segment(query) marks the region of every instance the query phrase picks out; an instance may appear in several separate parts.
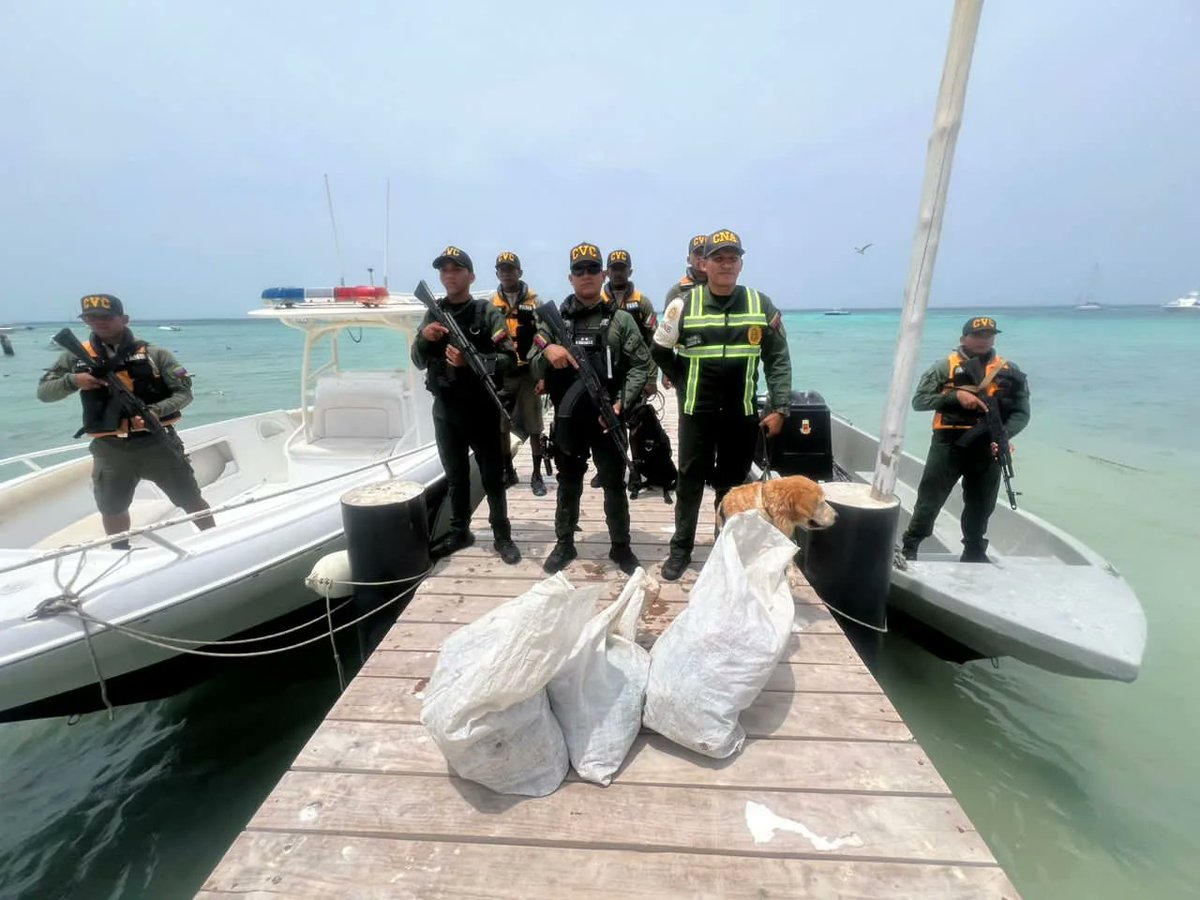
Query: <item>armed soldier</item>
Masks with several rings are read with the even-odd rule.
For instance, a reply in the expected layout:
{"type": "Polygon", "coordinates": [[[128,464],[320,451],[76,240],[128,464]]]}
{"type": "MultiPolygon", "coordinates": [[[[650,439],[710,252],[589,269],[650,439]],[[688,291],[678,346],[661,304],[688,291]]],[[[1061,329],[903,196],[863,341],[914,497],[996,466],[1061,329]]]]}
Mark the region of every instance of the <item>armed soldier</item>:
{"type": "Polygon", "coordinates": [[[718,505],[729,489],[746,481],[761,428],[770,436],[778,434],[790,409],[791,363],[781,315],[767,295],[738,284],[744,251],[738,234],[722,229],[706,238],[704,268],[707,281],[669,303],[651,347],[654,360],[675,384],[679,403],[679,459],[674,534],[661,572],[664,580],[677,580],[690,562],[705,481],[711,477],[718,505]],[[765,374],[768,391],[767,413],[760,422],[756,409],[756,391],[760,361],[765,374]]]}
{"type": "MultiPolygon", "coordinates": [[[[625,574],[631,574],[639,564],[630,546],[630,523],[628,501],[624,488],[625,465],[622,450],[600,420],[600,411],[593,405],[577,372],[580,364],[543,324],[537,336],[530,364],[535,378],[543,378],[555,408],[555,463],[558,470],[555,521],[556,543],[542,566],[550,574],[561,570],[577,557],[574,538],[589,453],[599,473],[604,496],[604,511],[611,544],[609,556],[625,574]]],[[[624,310],[610,310],[603,300],[603,259],[597,246],[583,242],[571,249],[569,281],[575,291],[562,302],[561,314],[570,333],[567,339],[577,346],[600,377],[617,416],[641,396],[650,366],[649,354],[635,320],[624,310]]]]}
{"type": "Polygon", "coordinates": [[[977,316],[965,321],[959,348],[932,365],[920,379],[911,403],[916,411],[935,410],[932,438],[911,520],[903,536],[901,551],[906,559],[916,559],[920,543],[932,534],[935,519],[960,477],[963,496],[961,562],[988,562],[986,531],[997,498],[1002,472],[997,458],[1002,449],[990,435],[986,422],[989,403],[998,405],[1000,419],[1009,439],[1022,431],[1030,419],[1030,397],[1026,376],[1012,363],[995,353],[995,335],[1000,333],[993,317],[977,316]]]}
{"type": "MultiPolygon", "coordinates": [[[[170,351],[138,339],[131,333],[121,300],[112,294],[93,294],[82,297],[80,319],[92,330],[88,341],[81,346],[86,360],[65,351],[39,381],[36,395],[44,402],[58,401],[78,390],[83,409],[83,424],[76,437],[87,433],[92,439],[89,449],[93,458],[93,492],[106,535],[130,530],[131,519],[129,511],[137,483],[144,478],[155,483],[175,505],[191,514],[209,510],[174,427],[182,409],[192,401],[191,379],[170,351]],[[163,428],[159,429],[129,405],[109,382],[117,379],[163,428]]],[[[210,514],[193,520],[201,531],[216,525],[210,514]]],[[[113,542],[113,549],[130,549],[127,539],[113,542]]]]}
{"type": "MultiPolygon", "coordinates": [[[[523,281],[520,258],[512,251],[503,251],[496,257],[496,272],[499,284],[491,299],[492,304],[500,311],[516,349],[516,367],[504,378],[503,388],[513,405],[512,412],[515,429],[519,435],[528,437],[533,465],[530,487],[534,496],[545,496],[546,490],[541,470],[546,444],[543,432],[542,400],[536,391],[536,382],[530,371],[528,360],[537,328],[536,311],[539,303],[537,294],[523,281]]],[[[513,464],[509,426],[502,421],[501,450],[505,460],[506,486],[513,486],[519,481],[513,464]]],[[[548,459],[545,474],[550,474],[548,459]]]]}
{"type": "MultiPolygon", "coordinates": [[[[426,385],[434,397],[433,413],[436,442],[448,483],[451,513],[450,532],[430,548],[431,557],[440,558],[472,545],[469,455],[473,450],[487,499],[494,548],[504,562],[511,565],[520,561],[520,551],[512,540],[506,502],[503,459],[498,438],[502,417],[486,388],[468,367],[464,352],[447,341],[448,330],[427,313],[412,346],[411,357],[418,369],[427,371],[426,385]]],[[[475,351],[492,364],[495,379],[501,379],[515,367],[515,349],[500,311],[488,301],[473,298],[469,289],[476,277],[468,253],[450,245],[432,262],[447,293],[441,306],[457,323],[475,351]]]]}

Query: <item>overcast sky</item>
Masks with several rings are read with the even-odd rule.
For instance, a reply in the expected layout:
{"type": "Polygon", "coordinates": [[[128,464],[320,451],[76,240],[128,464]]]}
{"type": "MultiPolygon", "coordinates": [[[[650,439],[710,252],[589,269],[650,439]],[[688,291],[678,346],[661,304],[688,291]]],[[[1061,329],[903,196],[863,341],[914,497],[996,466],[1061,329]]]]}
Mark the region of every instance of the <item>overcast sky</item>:
{"type": "MultiPolygon", "coordinates": [[[[748,248],[743,280],[772,295],[783,308],[900,305],[926,149],[951,15],[950,0],[831,2],[446,3],[344,2],[74,2],[0,3],[0,157],[3,161],[0,321],[69,316],[83,292],[113,291],[138,318],[241,315],[267,286],[330,286],[340,279],[321,176],[330,175],[348,284],[383,275],[385,182],[392,180],[391,286],[409,291],[444,244],[454,242],[475,256],[481,285],[492,286],[494,255],[503,248],[518,252],[534,289],[556,299],[566,292],[567,251],[581,239],[632,251],[635,281],[657,301],[682,270],[686,240],[695,232],[731,226],[748,248]]],[[[932,296],[938,306],[1073,303],[1098,262],[1097,300],[1112,303],[1160,303],[1200,285],[1200,7],[1194,0],[1131,2],[992,0],[984,6],[932,296]]]]}

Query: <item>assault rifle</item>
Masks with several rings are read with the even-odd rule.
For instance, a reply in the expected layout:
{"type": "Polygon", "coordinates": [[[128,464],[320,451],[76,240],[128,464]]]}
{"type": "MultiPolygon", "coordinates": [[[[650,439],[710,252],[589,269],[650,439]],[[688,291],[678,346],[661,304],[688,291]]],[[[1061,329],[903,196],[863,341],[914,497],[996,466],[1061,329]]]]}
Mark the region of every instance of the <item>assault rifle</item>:
{"type": "Polygon", "coordinates": [[[186,462],[185,450],[179,437],[165,427],[144,401],[133,394],[106,360],[91,355],[69,328],[63,328],[53,336],[52,340],[88,366],[88,371],[95,377],[105,381],[111,396],[120,406],[123,412],[131,418],[136,416],[142,418],[145,430],[157,439],[165,443],[178,457],[186,462]]]}
{"type": "Polygon", "coordinates": [[[1002,477],[1010,508],[1014,510],[1018,508],[1016,498],[1021,492],[1014,491],[1011,483],[1014,473],[1008,434],[1000,415],[998,398],[990,397],[981,398],[987,405],[987,424],[989,435],[989,440],[997,446],[995,457],[1001,468],[1002,477]]]}
{"type": "Polygon", "coordinates": [[[627,468],[632,468],[629,452],[629,437],[624,424],[613,409],[613,403],[600,377],[592,365],[587,353],[573,341],[556,305],[548,301],[539,306],[538,313],[555,343],[565,348],[578,363],[578,376],[591,400],[598,410],[605,427],[615,442],[627,468]]]}
{"type": "Polygon", "coordinates": [[[468,367],[476,377],[500,411],[503,421],[511,427],[512,420],[508,410],[499,395],[491,379],[491,374],[477,348],[470,342],[453,316],[446,311],[433,296],[425,281],[421,279],[414,292],[415,296],[426,306],[435,322],[447,329],[449,343],[460,351],[468,367]]]}
{"type": "Polygon", "coordinates": [[[1002,478],[1010,508],[1014,510],[1018,508],[1016,497],[1022,493],[1014,490],[1010,481],[1015,477],[1009,443],[1009,436],[1001,418],[998,398],[977,393],[975,395],[986,404],[987,410],[985,418],[962,435],[956,443],[960,446],[970,445],[985,431],[987,440],[997,448],[994,456],[1001,469],[1002,478]]]}

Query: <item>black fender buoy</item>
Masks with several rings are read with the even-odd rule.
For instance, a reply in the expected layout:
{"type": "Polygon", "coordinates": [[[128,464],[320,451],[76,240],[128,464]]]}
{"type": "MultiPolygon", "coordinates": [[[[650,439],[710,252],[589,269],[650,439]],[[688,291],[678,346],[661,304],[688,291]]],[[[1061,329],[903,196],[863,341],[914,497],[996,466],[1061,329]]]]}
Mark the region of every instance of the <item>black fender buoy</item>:
{"type": "Polygon", "coordinates": [[[887,626],[887,608],[894,551],[894,537],[898,526],[900,506],[898,500],[879,501],[871,496],[870,485],[850,482],[822,483],[826,501],[837,511],[837,519],[830,528],[808,532],[802,568],[808,582],[831,610],[866,664],[873,667],[877,661],[882,636],[887,626]]]}
{"type": "Polygon", "coordinates": [[[428,521],[423,484],[409,480],[394,479],[354,488],[341,497],[341,507],[352,581],[356,582],[352,607],[354,619],[378,609],[356,626],[362,661],[371,653],[406,606],[430,566],[428,521]],[[388,604],[398,595],[403,595],[399,601],[388,604]]]}

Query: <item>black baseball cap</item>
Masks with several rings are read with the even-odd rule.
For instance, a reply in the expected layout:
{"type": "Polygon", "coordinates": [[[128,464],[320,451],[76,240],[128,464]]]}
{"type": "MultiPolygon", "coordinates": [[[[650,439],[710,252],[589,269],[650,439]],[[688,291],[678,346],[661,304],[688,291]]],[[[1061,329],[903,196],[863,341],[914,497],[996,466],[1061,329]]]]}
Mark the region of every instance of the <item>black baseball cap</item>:
{"type": "Polygon", "coordinates": [[[80,301],[81,311],[79,318],[87,316],[120,316],[124,315],[122,300],[113,295],[105,293],[100,294],[91,294],[83,296],[80,301]]]}
{"type": "Polygon", "coordinates": [[[446,263],[453,263],[465,268],[472,273],[474,272],[472,260],[466,252],[455,246],[447,246],[435,259],[432,264],[435,269],[441,269],[446,263]]]}
{"type": "Polygon", "coordinates": [[[964,323],[962,331],[962,336],[966,336],[974,332],[986,332],[1001,333],[997,326],[996,320],[989,316],[977,316],[969,319],[964,323]]]}
{"type": "Polygon", "coordinates": [[[735,249],[739,256],[745,254],[739,234],[727,229],[723,229],[715,232],[707,237],[704,254],[707,258],[724,249],[735,249]]]}
{"type": "Polygon", "coordinates": [[[495,265],[497,268],[503,265],[511,265],[518,269],[522,268],[519,256],[511,251],[501,251],[496,258],[495,265]]]}
{"type": "Polygon", "coordinates": [[[623,249],[617,249],[610,252],[607,258],[607,264],[610,268],[614,263],[624,265],[631,268],[632,264],[631,257],[628,251],[623,249]]]}
{"type": "Polygon", "coordinates": [[[570,252],[570,265],[573,267],[582,263],[595,263],[603,268],[604,258],[598,246],[587,242],[583,242],[574,246],[570,252]]]}
{"type": "Polygon", "coordinates": [[[689,242],[687,256],[699,252],[703,257],[708,237],[708,234],[699,234],[692,237],[689,242]]]}

